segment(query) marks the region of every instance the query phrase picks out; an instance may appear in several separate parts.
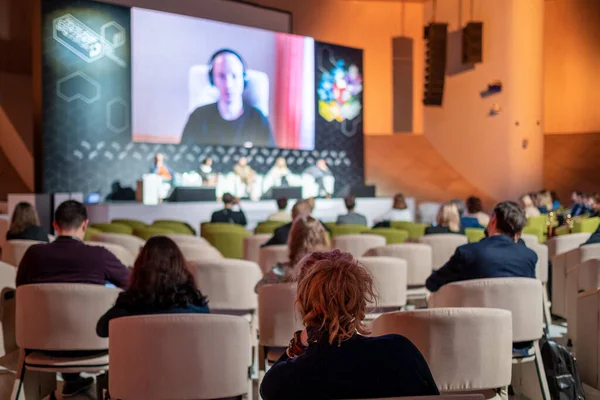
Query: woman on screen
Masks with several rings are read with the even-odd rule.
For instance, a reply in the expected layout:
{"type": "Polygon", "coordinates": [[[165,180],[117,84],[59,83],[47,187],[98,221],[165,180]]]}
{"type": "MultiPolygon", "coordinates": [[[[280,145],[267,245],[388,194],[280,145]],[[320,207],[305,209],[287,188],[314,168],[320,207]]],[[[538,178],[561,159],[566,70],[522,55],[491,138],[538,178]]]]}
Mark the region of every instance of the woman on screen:
{"type": "Polygon", "coordinates": [[[259,109],[243,103],[243,97],[244,91],[248,84],[246,64],[240,55],[231,49],[222,49],[213,54],[209,63],[209,82],[219,90],[219,97],[218,102],[199,107],[192,112],[184,129],[181,143],[193,143],[231,145],[236,145],[249,147],[256,146],[265,146],[274,147],[275,145],[269,122],[259,109]]]}

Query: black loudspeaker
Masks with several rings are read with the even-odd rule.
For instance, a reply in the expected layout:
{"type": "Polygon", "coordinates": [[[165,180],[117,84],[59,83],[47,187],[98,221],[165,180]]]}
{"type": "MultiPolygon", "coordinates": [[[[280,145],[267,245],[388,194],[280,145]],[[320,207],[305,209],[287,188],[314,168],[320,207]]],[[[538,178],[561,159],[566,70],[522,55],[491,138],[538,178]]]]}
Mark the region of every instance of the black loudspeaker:
{"type": "Polygon", "coordinates": [[[425,85],[423,103],[425,105],[434,105],[441,106],[443,101],[443,96],[446,66],[447,30],[447,24],[443,23],[431,23],[424,28],[424,38],[426,42],[426,46],[425,85]]]}
{"type": "Polygon", "coordinates": [[[482,62],[482,56],[483,26],[483,22],[470,22],[463,28],[462,35],[462,64],[473,64],[482,62]]]}
{"type": "Polygon", "coordinates": [[[167,201],[172,202],[193,202],[212,201],[216,201],[216,193],[215,188],[206,188],[184,187],[176,187],[171,194],[167,200],[167,201]]]}

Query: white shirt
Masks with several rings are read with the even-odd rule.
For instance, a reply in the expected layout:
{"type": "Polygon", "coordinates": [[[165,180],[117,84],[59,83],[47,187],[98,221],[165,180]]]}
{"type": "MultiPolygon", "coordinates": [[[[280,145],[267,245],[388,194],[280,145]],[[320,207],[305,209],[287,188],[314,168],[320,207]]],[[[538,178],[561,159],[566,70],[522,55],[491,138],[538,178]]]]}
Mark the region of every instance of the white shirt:
{"type": "Polygon", "coordinates": [[[382,221],[402,221],[413,222],[413,217],[409,209],[404,209],[402,210],[393,208],[388,211],[375,220],[379,222],[382,221]]]}
{"type": "Polygon", "coordinates": [[[279,211],[269,216],[267,220],[270,221],[275,221],[288,223],[292,221],[291,215],[289,213],[284,210],[285,211],[279,211]]]}

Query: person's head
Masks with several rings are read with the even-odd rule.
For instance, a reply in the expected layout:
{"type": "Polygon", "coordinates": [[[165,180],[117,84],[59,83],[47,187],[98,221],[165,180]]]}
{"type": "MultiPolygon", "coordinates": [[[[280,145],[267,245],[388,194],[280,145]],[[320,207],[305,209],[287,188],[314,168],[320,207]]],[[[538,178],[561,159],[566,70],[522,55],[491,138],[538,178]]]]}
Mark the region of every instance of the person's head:
{"type": "Polygon", "coordinates": [[[399,193],[394,196],[393,203],[393,208],[396,209],[402,210],[407,209],[407,205],[403,194],[399,193]]]}
{"type": "Polygon", "coordinates": [[[474,196],[470,196],[466,201],[466,207],[468,211],[469,214],[476,214],[483,211],[483,207],[482,202],[480,198],[474,196]]]}
{"type": "Polygon", "coordinates": [[[448,227],[452,231],[456,232],[460,231],[460,214],[458,208],[455,203],[451,202],[447,202],[442,205],[438,211],[436,218],[436,222],[438,226],[443,227],[448,227]]]}
{"type": "Polygon", "coordinates": [[[520,204],[523,209],[534,207],[534,203],[530,195],[526,194],[526,195],[521,196],[520,200],[520,204]]]}
{"type": "Polygon", "coordinates": [[[161,153],[156,153],[154,158],[154,162],[156,166],[162,166],[164,163],[164,155],[161,153]]]}
{"type": "Polygon", "coordinates": [[[229,193],[225,193],[222,198],[225,208],[230,208],[234,205],[236,201],[235,197],[231,194],[229,193]]]}
{"type": "Polygon", "coordinates": [[[595,212],[598,212],[600,209],[600,195],[596,193],[590,195],[589,201],[589,205],[591,209],[595,212]]]}
{"type": "Polygon", "coordinates": [[[284,197],[280,197],[276,199],[277,205],[279,211],[285,211],[287,207],[288,203],[288,199],[284,197]]]}
{"type": "Polygon", "coordinates": [[[304,324],[312,332],[313,340],[338,344],[350,338],[357,333],[365,335],[369,332],[363,321],[366,315],[367,305],[375,300],[373,280],[368,271],[362,266],[349,254],[336,250],[324,253],[312,253],[300,261],[301,273],[298,285],[296,302],[304,324]]]}
{"type": "Polygon", "coordinates": [[[56,210],[54,216],[53,226],[59,236],[73,236],[83,240],[88,224],[87,210],[83,204],[74,200],[69,200],[60,204],[56,210]]]}
{"type": "Polygon", "coordinates": [[[283,169],[283,168],[287,168],[287,164],[286,159],[282,157],[278,157],[275,163],[276,167],[283,169]]]}
{"type": "Polygon", "coordinates": [[[232,50],[227,49],[223,49],[216,52],[211,58],[210,62],[209,79],[212,84],[219,90],[220,96],[219,102],[226,104],[231,104],[237,102],[242,102],[242,97],[246,84],[246,66],[244,61],[239,54],[232,50]]]}
{"type": "Polygon", "coordinates": [[[128,289],[117,302],[127,302],[138,307],[163,310],[175,307],[184,307],[188,304],[206,305],[206,300],[197,289],[192,275],[187,268],[185,259],[181,251],[174,241],[164,236],[156,236],[149,239],[141,250],[134,264],[128,289]]]}
{"type": "Polygon", "coordinates": [[[248,163],[248,159],[245,157],[241,157],[238,162],[239,165],[242,166],[246,166],[248,163]]]}
{"type": "Polygon", "coordinates": [[[558,202],[560,205],[560,199],[556,191],[550,191],[550,195],[551,195],[553,203],[554,202],[558,202]]]}
{"type": "Polygon", "coordinates": [[[520,237],[521,233],[527,222],[525,211],[516,202],[506,201],[497,204],[494,209],[492,217],[487,228],[489,236],[504,234],[510,237],[515,241],[520,237]]]}
{"type": "Polygon", "coordinates": [[[30,203],[25,202],[21,202],[16,205],[12,215],[11,222],[9,229],[9,233],[17,234],[21,233],[31,226],[39,226],[39,219],[35,209],[30,203]]]}
{"type": "Polygon", "coordinates": [[[329,239],[326,231],[320,221],[310,216],[302,215],[295,219],[290,230],[288,242],[289,260],[292,265],[296,265],[304,256],[312,252],[325,250],[329,248],[329,239]]]}
{"type": "Polygon", "coordinates": [[[312,208],[310,204],[307,200],[298,200],[294,205],[292,209],[292,219],[294,220],[298,217],[302,215],[306,215],[309,216],[312,212],[312,208]]]}
{"type": "Polygon", "coordinates": [[[580,191],[576,191],[572,192],[571,198],[574,203],[581,203],[584,196],[584,193],[580,191]]]}
{"type": "Polygon", "coordinates": [[[210,157],[206,157],[208,158],[205,158],[202,162],[203,165],[207,166],[211,166],[213,162],[213,159],[210,157]]]}
{"type": "Polygon", "coordinates": [[[350,212],[354,210],[356,206],[356,200],[355,196],[351,195],[344,197],[344,199],[345,205],[348,211],[350,212]]]}
{"type": "Polygon", "coordinates": [[[553,202],[552,197],[549,191],[545,190],[542,190],[538,195],[538,206],[540,207],[544,207],[549,211],[553,209],[553,202]]]}
{"type": "Polygon", "coordinates": [[[323,170],[327,170],[328,168],[326,161],[324,159],[320,159],[316,162],[316,166],[320,169],[323,170]]]}

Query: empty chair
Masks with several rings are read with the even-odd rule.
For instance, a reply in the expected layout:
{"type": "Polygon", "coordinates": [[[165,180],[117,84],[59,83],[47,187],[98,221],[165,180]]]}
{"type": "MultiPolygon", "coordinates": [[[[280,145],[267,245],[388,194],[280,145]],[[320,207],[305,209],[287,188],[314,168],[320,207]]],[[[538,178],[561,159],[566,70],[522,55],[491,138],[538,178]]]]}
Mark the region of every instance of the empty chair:
{"type": "Polygon", "coordinates": [[[399,334],[403,335],[413,342],[426,359],[439,390],[445,394],[476,391],[484,394],[487,399],[493,397],[500,391],[504,391],[511,381],[512,331],[511,313],[505,310],[476,308],[442,308],[383,314],[374,321],[372,327],[372,335],[399,334]]]}
{"type": "Polygon", "coordinates": [[[162,228],[170,230],[174,233],[184,235],[188,235],[195,236],[196,232],[188,223],[182,221],[164,220],[158,220],[153,222],[151,226],[153,228],[162,228]]]}
{"type": "Polygon", "coordinates": [[[405,230],[409,232],[409,238],[412,240],[416,240],[425,234],[425,230],[428,226],[427,224],[404,221],[391,221],[391,227],[395,229],[405,230]]]}
{"type": "Polygon", "coordinates": [[[543,285],[544,307],[544,317],[545,321],[549,326],[551,323],[550,303],[548,297],[547,287],[549,271],[548,253],[548,249],[547,245],[543,244],[530,242],[527,246],[528,247],[535,252],[538,257],[536,265],[536,278],[541,281],[543,285]]]}
{"type": "Polygon", "coordinates": [[[255,234],[244,238],[244,260],[251,261],[256,263],[260,263],[260,252],[261,246],[267,242],[272,236],[272,234],[266,233],[259,234],[255,234]]]}
{"type": "Polygon", "coordinates": [[[352,234],[348,235],[343,235],[332,238],[332,248],[340,250],[351,254],[355,257],[361,257],[369,249],[386,245],[386,240],[384,236],[369,234],[352,234]]]}
{"type": "Polygon", "coordinates": [[[367,226],[361,225],[348,224],[344,225],[339,225],[330,225],[331,234],[333,238],[340,235],[355,234],[359,234],[370,229],[367,226]]]}
{"type": "Polygon", "coordinates": [[[142,221],[131,219],[114,219],[110,222],[120,224],[127,225],[133,228],[136,228],[141,229],[149,227],[150,226],[146,223],[142,221]]]}
{"type": "Polygon", "coordinates": [[[124,266],[128,267],[132,267],[135,261],[135,256],[131,252],[121,245],[112,243],[104,242],[89,241],[85,243],[88,245],[93,246],[103,247],[112,253],[124,266]]]}
{"type": "Polygon", "coordinates": [[[363,231],[362,234],[376,235],[384,237],[386,241],[386,244],[391,244],[404,243],[409,237],[408,231],[399,229],[390,228],[386,228],[380,227],[382,228],[376,228],[363,231]]]}
{"type": "Polygon", "coordinates": [[[179,245],[185,244],[186,245],[193,245],[200,246],[205,245],[210,246],[210,244],[202,237],[185,234],[170,233],[164,235],[172,240],[179,245]]]}
{"type": "Polygon", "coordinates": [[[136,258],[140,250],[144,245],[145,241],[135,236],[123,234],[113,233],[100,233],[92,236],[90,241],[96,242],[109,243],[119,245],[123,247],[131,253],[136,258]]]}
{"type": "Polygon", "coordinates": [[[597,390],[600,390],[600,320],[598,317],[600,314],[600,288],[579,294],[577,300],[577,323],[578,325],[576,334],[577,349],[582,349],[577,351],[577,365],[582,382],[597,390]]]}
{"type": "Polygon", "coordinates": [[[264,274],[270,271],[275,264],[280,263],[284,263],[289,261],[289,251],[287,245],[274,245],[261,248],[259,252],[259,264],[260,268],[264,274]]]}
{"type": "Polygon", "coordinates": [[[549,255],[550,259],[559,254],[565,253],[569,251],[577,248],[586,241],[588,240],[591,235],[590,233],[575,233],[565,235],[555,236],[549,239],[546,243],[548,247],[549,255]]]}
{"type": "Polygon", "coordinates": [[[193,244],[178,244],[179,248],[183,254],[186,261],[192,262],[196,262],[223,259],[223,255],[215,248],[208,244],[197,245],[193,244]]]}
{"type": "Polygon", "coordinates": [[[131,226],[119,223],[96,223],[91,225],[91,227],[99,230],[103,232],[110,233],[132,234],[135,230],[131,226]]]}
{"type": "Polygon", "coordinates": [[[2,261],[16,267],[19,265],[25,253],[30,246],[43,243],[45,242],[26,240],[10,240],[6,241],[5,245],[2,251],[2,261]]]}
{"type": "Polygon", "coordinates": [[[373,278],[376,299],[376,303],[369,305],[371,317],[378,313],[397,310],[406,305],[407,299],[407,262],[402,259],[391,257],[361,257],[357,259],[370,273],[373,278]]]}
{"type": "Polygon", "coordinates": [[[420,237],[419,242],[431,246],[432,250],[432,255],[433,269],[440,269],[450,258],[453,255],[457,248],[463,245],[468,244],[468,240],[467,236],[458,234],[433,234],[420,237]]]}
{"type": "Polygon", "coordinates": [[[212,230],[214,231],[209,231],[203,234],[204,238],[222,254],[225,258],[243,259],[244,239],[251,235],[250,232],[243,230],[212,230]]]}
{"type": "Polygon", "coordinates": [[[151,226],[146,228],[137,228],[133,229],[133,235],[134,235],[144,240],[147,240],[154,236],[163,236],[175,233],[175,232],[167,227],[163,226],[151,226]]]}
{"type": "Polygon", "coordinates": [[[573,346],[577,346],[577,328],[578,324],[577,317],[577,297],[579,293],[600,288],[600,260],[596,259],[591,259],[579,264],[568,268],[566,282],[566,303],[567,335],[572,342],[573,346]]]}
{"type": "Polygon", "coordinates": [[[250,346],[249,325],[244,319],[234,316],[210,315],[172,314],[170,315],[151,315],[120,318],[110,321],[110,368],[109,391],[112,398],[127,400],[198,399],[227,398],[246,394],[251,388],[248,373],[251,359],[248,350],[250,346]]]}
{"type": "Polygon", "coordinates": [[[39,393],[36,381],[27,379],[26,371],[39,371],[52,373],[63,372],[69,373],[88,372],[98,372],[108,368],[108,354],[100,352],[108,349],[108,340],[96,335],[96,324],[99,319],[115,302],[119,289],[109,288],[99,285],[75,284],[47,284],[25,285],[17,288],[16,320],[16,341],[21,350],[16,384],[11,399],[18,399],[24,385],[25,398],[42,398],[54,390],[56,383],[55,377],[39,393]],[[60,357],[47,355],[44,351],[98,351],[99,354],[79,357],[60,357]]]}

